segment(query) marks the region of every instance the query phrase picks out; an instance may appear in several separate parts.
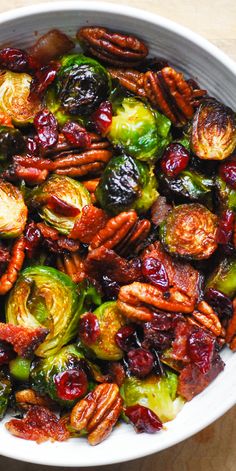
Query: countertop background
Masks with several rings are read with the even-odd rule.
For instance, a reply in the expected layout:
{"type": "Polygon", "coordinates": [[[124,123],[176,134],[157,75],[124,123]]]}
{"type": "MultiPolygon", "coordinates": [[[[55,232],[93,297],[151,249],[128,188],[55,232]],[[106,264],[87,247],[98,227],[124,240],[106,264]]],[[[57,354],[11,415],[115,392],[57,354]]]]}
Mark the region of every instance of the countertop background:
{"type": "MultiPolygon", "coordinates": [[[[123,464],[104,467],[100,467],[100,471],[178,471],[236,471],[236,406],[212,425],[188,440],[167,450],[146,458],[123,464]]],[[[170,0],[166,1],[158,0],[110,0],[111,3],[127,4],[131,6],[142,8],[156,13],[178,22],[183,25],[204,36],[236,60],[236,0],[170,0]]],[[[34,465],[0,457],[0,470],[17,471],[59,471],[63,468],[34,465]]],[[[4,0],[0,0],[0,12],[18,7],[40,3],[47,3],[47,0],[4,0]]],[[[84,468],[84,470],[91,471],[95,468],[84,468]]]]}

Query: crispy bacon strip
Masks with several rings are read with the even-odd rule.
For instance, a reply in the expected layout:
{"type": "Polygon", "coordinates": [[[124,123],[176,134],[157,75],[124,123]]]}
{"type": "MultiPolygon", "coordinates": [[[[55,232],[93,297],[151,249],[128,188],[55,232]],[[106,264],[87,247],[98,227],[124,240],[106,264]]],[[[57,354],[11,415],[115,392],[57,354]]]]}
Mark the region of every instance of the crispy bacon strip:
{"type": "Polygon", "coordinates": [[[44,340],[48,334],[48,330],[43,328],[39,328],[33,329],[23,326],[15,325],[8,323],[0,323],[0,339],[8,342],[12,345],[14,350],[17,354],[26,358],[31,357],[34,352],[37,348],[44,340]]]}

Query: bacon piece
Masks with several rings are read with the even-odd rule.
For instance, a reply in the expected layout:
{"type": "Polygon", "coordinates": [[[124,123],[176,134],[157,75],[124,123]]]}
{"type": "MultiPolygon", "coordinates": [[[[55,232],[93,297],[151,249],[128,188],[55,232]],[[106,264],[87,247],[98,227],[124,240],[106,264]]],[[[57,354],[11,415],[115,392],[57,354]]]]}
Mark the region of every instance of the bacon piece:
{"type": "Polygon", "coordinates": [[[83,243],[90,243],[91,241],[98,232],[99,231],[104,228],[108,220],[108,217],[104,211],[92,205],[87,205],[82,208],[81,216],[75,223],[73,228],[69,235],[70,238],[79,240],[83,243]]]}
{"type": "Polygon", "coordinates": [[[182,321],[178,323],[176,327],[174,336],[174,340],[172,344],[172,355],[173,359],[178,360],[180,360],[184,362],[189,362],[188,350],[188,339],[194,328],[194,327],[189,324],[188,322],[182,321]]]}
{"type": "Polygon", "coordinates": [[[26,358],[31,357],[34,352],[37,348],[44,340],[48,334],[48,330],[44,328],[37,328],[33,329],[26,327],[18,325],[14,325],[9,323],[0,323],[0,339],[8,342],[12,345],[14,350],[17,354],[26,358]]]}
{"type": "Polygon", "coordinates": [[[48,440],[53,441],[64,441],[68,439],[70,435],[61,419],[58,419],[56,415],[46,408],[41,406],[32,406],[23,419],[12,419],[8,422],[5,425],[8,431],[14,436],[28,440],[32,440],[38,443],[44,442],[48,440]]]}
{"type": "Polygon", "coordinates": [[[166,198],[162,196],[158,196],[157,200],[154,203],[151,208],[151,219],[153,223],[157,226],[158,226],[165,220],[168,215],[168,213],[172,210],[172,206],[166,202],[166,198]]]}

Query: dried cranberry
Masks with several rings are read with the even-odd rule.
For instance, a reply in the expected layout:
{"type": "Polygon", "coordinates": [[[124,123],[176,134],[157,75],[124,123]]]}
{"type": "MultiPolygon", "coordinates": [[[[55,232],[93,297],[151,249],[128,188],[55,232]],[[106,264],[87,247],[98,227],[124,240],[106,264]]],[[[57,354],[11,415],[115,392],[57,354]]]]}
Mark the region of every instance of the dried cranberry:
{"type": "Polygon", "coordinates": [[[135,431],[138,433],[154,433],[162,429],[162,422],[154,412],[147,408],[138,404],[125,408],[125,415],[129,418],[130,422],[134,425],[135,431]]]}
{"type": "Polygon", "coordinates": [[[198,329],[191,333],[187,341],[187,348],[189,357],[192,362],[199,367],[200,371],[204,374],[208,372],[211,366],[212,361],[214,352],[215,343],[215,339],[204,331],[203,329],[198,329]]]}
{"type": "Polygon", "coordinates": [[[87,345],[90,345],[96,342],[100,334],[100,329],[99,322],[96,316],[96,315],[91,312],[88,312],[82,316],[80,320],[79,329],[79,336],[83,342],[87,345]]]}
{"type": "Polygon", "coordinates": [[[233,233],[234,225],[234,212],[228,209],[227,210],[223,212],[219,221],[216,238],[218,244],[226,245],[231,241],[233,233]]]}
{"type": "Polygon", "coordinates": [[[29,64],[29,58],[27,53],[21,49],[13,48],[8,47],[0,50],[0,66],[8,69],[9,70],[16,72],[23,72],[27,71],[29,64]]]}
{"type": "Polygon", "coordinates": [[[222,316],[231,317],[233,311],[232,302],[230,298],[221,292],[213,288],[209,288],[206,292],[204,297],[206,300],[217,313],[218,315],[222,316]]]}
{"type": "Polygon", "coordinates": [[[114,300],[117,299],[120,288],[120,285],[117,281],[113,280],[112,279],[112,278],[106,275],[102,275],[101,283],[102,287],[102,290],[106,298],[110,300],[114,300]]]}
{"type": "Polygon", "coordinates": [[[99,106],[97,110],[93,113],[91,118],[97,132],[101,134],[105,134],[110,126],[112,121],[112,104],[108,101],[103,101],[99,106]]]}
{"type": "Polygon", "coordinates": [[[69,143],[78,147],[90,147],[91,145],[91,139],[90,135],[86,130],[86,129],[75,122],[68,122],[62,127],[62,132],[69,143]]]}
{"type": "Polygon", "coordinates": [[[139,341],[138,339],[136,330],[134,326],[130,325],[126,325],[126,326],[121,327],[117,332],[115,336],[115,340],[119,348],[127,352],[132,348],[139,346],[139,341]]]}
{"type": "Polygon", "coordinates": [[[36,71],[33,78],[31,82],[30,89],[31,95],[34,95],[41,96],[47,89],[52,83],[55,80],[58,68],[56,65],[48,65],[36,71]]]}
{"type": "Polygon", "coordinates": [[[169,283],[168,276],[166,270],[164,266],[160,261],[155,258],[151,257],[148,257],[143,260],[142,265],[142,273],[145,278],[154,285],[158,287],[161,291],[167,291],[169,287],[169,283]]]}
{"type": "Polygon", "coordinates": [[[14,349],[13,351],[12,345],[4,341],[0,341],[0,365],[7,364],[8,364],[10,360],[12,360],[15,356],[14,349]]]}
{"type": "Polygon", "coordinates": [[[185,147],[181,144],[177,143],[171,143],[166,149],[162,157],[161,162],[161,168],[165,175],[172,178],[176,177],[176,176],[186,168],[189,162],[190,157],[189,153],[185,147]]]}
{"type": "Polygon", "coordinates": [[[59,398],[63,400],[74,400],[86,394],[88,387],[88,381],[87,376],[84,371],[80,368],[81,369],[74,369],[65,371],[55,376],[54,380],[59,398]]]}
{"type": "Polygon", "coordinates": [[[37,114],[34,119],[34,124],[37,131],[39,143],[45,149],[52,146],[56,144],[58,139],[58,128],[56,119],[52,113],[48,110],[44,109],[38,113],[37,114]]]}
{"type": "Polygon", "coordinates": [[[152,371],[154,364],[154,359],[153,354],[149,351],[142,348],[137,348],[139,349],[133,349],[129,351],[127,355],[128,359],[128,363],[130,372],[134,375],[140,378],[144,378],[146,376],[152,371]]]}
{"type": "Polygon", "coordinates": [[[37,136],[33,137],[28,137],[26,140],[26,146],[27,154],[32,155],[37,155],[39,152],[38,145],[38,141],[37,136]]]}
{"type": "Polygon", "coordinates": [[[222,163],[219,168],[219,173],[221,177],[231,188],[236,189],[236,159],[234,160],[230,160],[222,163]]]}
{"type": "Polygon", "coordinates": [[[27,226],[25,234],[25,249],[27,252],[30,258],[31,258],[35,251],[38,247],[42,238],[42,236],[41,232],[35,223],[31,223],[27,226]]]}
{"type": "Polygon", "coordinates": [[[56,213],[67,217],[75,217],[80,214],[80,209],[67,203],[68,202],[64,201],[55,195],[51,195],[47,200],[47,206],[56,213]]]}

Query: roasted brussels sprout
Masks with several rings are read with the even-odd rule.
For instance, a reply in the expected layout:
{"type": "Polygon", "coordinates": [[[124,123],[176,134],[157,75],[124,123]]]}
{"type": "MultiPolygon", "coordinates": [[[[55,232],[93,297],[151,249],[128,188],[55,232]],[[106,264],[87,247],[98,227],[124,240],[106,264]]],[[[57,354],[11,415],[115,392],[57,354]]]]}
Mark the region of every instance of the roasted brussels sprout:
{"type": "Polygon", "coordinates": [[[142,380],[132,377],[127,378],[122,386],[120,391],[126,406],[131,406],[137,404],[139,404],[150,409],[164,422],[174,419],[184,404],[184,399],[177,395],[178,377],[174,372],[167,371],[165,377],[150,376],[142,380]]]}
{"type": "Polygon", "coordinates": [[[140,212],[145,212],[152,206],[158,195],[156,188],[157,188],[157,182],[152,170],[146,165],[126,155],[118,157],[113,157],[107,166],[104,172],[96,191],[96,197],[102,208],[113,214],[132,208],[140,212]]]}
{"type": "MultiPolygon", "coordinates": [[[[99,326],[99,334],[97,339],[92,343],[90,342],[86,345],[84,341],[83,335],[80,335],[80,339],[85,346],[100,359],[105,360],[117,360],[121,359],[123,355],[121,349],[117,345],[115,339],[115,335],[119,329],[124,323],[123,317],[119,311],[116,302],[110,301],[112,302],[105,302],[95,310],[93,314],[97,318],[99,326]]],[[[83,314],[79,322],[82,323],[83,321],[83,314]]],[[[80,332],[82,330],[80,327],[80,332]]]]}
{"type": "Polygon", "coordinates": [[[213,288],[232,298],[236,295],[236,258],[224,258],[219,264],[207,282],[206,289],[213,288]]]}
{"type": "Polygon", "coordinates": [[[114,146],[118,146],[124,150],[129,155],[143,161],[151,161],[156,159],[171,140],[170,133],[171,122],[167,118],[138,99],[131,97],[129,98],[124,98],[120,104],[115,109],[115,115],[112,119],[112,123],[108,130],[107,136],[114,146]]]}
{"type": "Polygon", "coordinates": [[[158,181],[160,185],[160,191],[168,197],[173,198],[178,202],[194,201],[198,201],[203,202],[207,205],[211,206],[212,198],[212,192],[214,185],[214,183],[212,179],[191,169],[182,171],[178,176],[174,178],[170,178],[162,173],[163,172],[158,173],[158,181]]]}
{"type": "MultiPolygon", "coordinates": [[[[78,391],[78,397],[74,386],[70,392],[67,391],[67,381],[73,381],[73,373],[76,380],[80,380],[78,376],[81,372],[81,379],[84,378],[84,390],[82,395],[85,395],[88,387],[87,376],[84,370],[84,366],[85,362],[83,353],[74,345],[68,345],[60,350],[55,356],[55,354],[39,361],[32,367],[30,377],[31,385],[34,390],[43,395],[47,394],[56,402],[65,407],[71,407],[74,405],[76,398],[81,397],[78,391]],[[64,380],[62,374],[66,372],[71,372],[71,377],[64,375],[64,380]],[[76,372],[78,373],[76,379],[76,372]]],[[[76,383],[78,388],[80,386],[76,383]]]]}
{"type": "Polygon", "coordinates": [[[191,150],[201,159],[222,160],[228,157],[234,150],[236,146],[236,117],[234,112],[228,107],[219,102],[213,98],[209,98],[202,103],[198,108],[193,118],[191,141],[191,150]]]}
{"type": "Polygon", "coordinates": [[[229,209],[236,212],[236,190],[233,189],[228,186],[226,182],[222,181],[224,180],[218,176],[217,176],[215,180],[216,191],[217,195],[217,199],[221,210],[229,209]]]}
{"type": "Polygon", "coordinates": [[[59,70],[56,84],[57,98],[62,108],[68,113],[72,115],[77,115],[88,116],[97,108],[102,101],[106,100],[111,90],[111,83],[110,78],[105,68],[95,60],[85,56],[82,54],[71,54],[63,57],[61,61],[61,67],[59,70]]]}
{"type": "Polygon", "coordinates": [[[32,204],[39,207],[39,213],[42,218],[60,232],[60,233],[67,234],[72,230],[75,221],[80,215],[82,209],[85,205],[89,205],[91,202],[91,198],[89,193],[83,184],[69,177],[56,175],[52,175],[43,185],[36,190],[32,200],[32,204]]]}
{"type": "Polygon", "coordinates": [[[167,251],[172,254],[186,258],[199,260],[209,258],[216,249],[217,247],[216,239],[217,223],[217,216],[212,213],[203,205],[195,203],[192,204],[180,205],[174,208],[168,215],[166,221],[163,222],[160,228],[160,232],[161,240],[167,251]]]}
{"type": "Polygon", "coordinates": [[[11,376],[12,377],[16,380],[22,382],[27,382],[30,374],[31,360],[22,357],[18,356],[9,362],[9,369],[11,376]]]}
{"type": "Polygon", "coordinates": [[[0,237],[5,238],[13,238],[19,236],[23,231],[26,223],[28,211],[23,199],[21,191],[10,183],[0,179],[0,237]]]}
{"type": "Polygon", "coordinates": [[[1,371],[0,372],[0,420],[4,417],[8,404],[10,395],[11,393],[11,384],[10,380],[5,372],[1,371]]]}
{"type": "Polygon", "coordinates": [[[2,160],[14,154],[19,153],[23,151],[25,146],[25,142],[23,136],[19,130],[13,127],[7,126],[0,126],[0,160],[2,160]]]}
{"type": "Polygon", "coordinates": [[[41,107],[40,101],[36,98],[30,98],[30,85],[32,78],[31,76],[25,73],[17,73],[9,71],[0,72],[0,109],[7,115],[12,118],[13,122],[19,125],[24,125],[30,123],[32,123],[35,116],[41,107]]]}
{"type": "Polygon", "coordinates": [[[36,349],[36,355],[43,357],[55,354],[76,335],[79,317],[83,309],[83,304],[85,296],[85,291],[77,292],[77,285],[66,275],[53,268],[44,266],[28,267],[21,273],[16,284],[10,294],[7,304],[6,312],[7,322],[18,325],[35,328],[40,326],[48,329],[49,332],[44,342],[36,349]]]}

